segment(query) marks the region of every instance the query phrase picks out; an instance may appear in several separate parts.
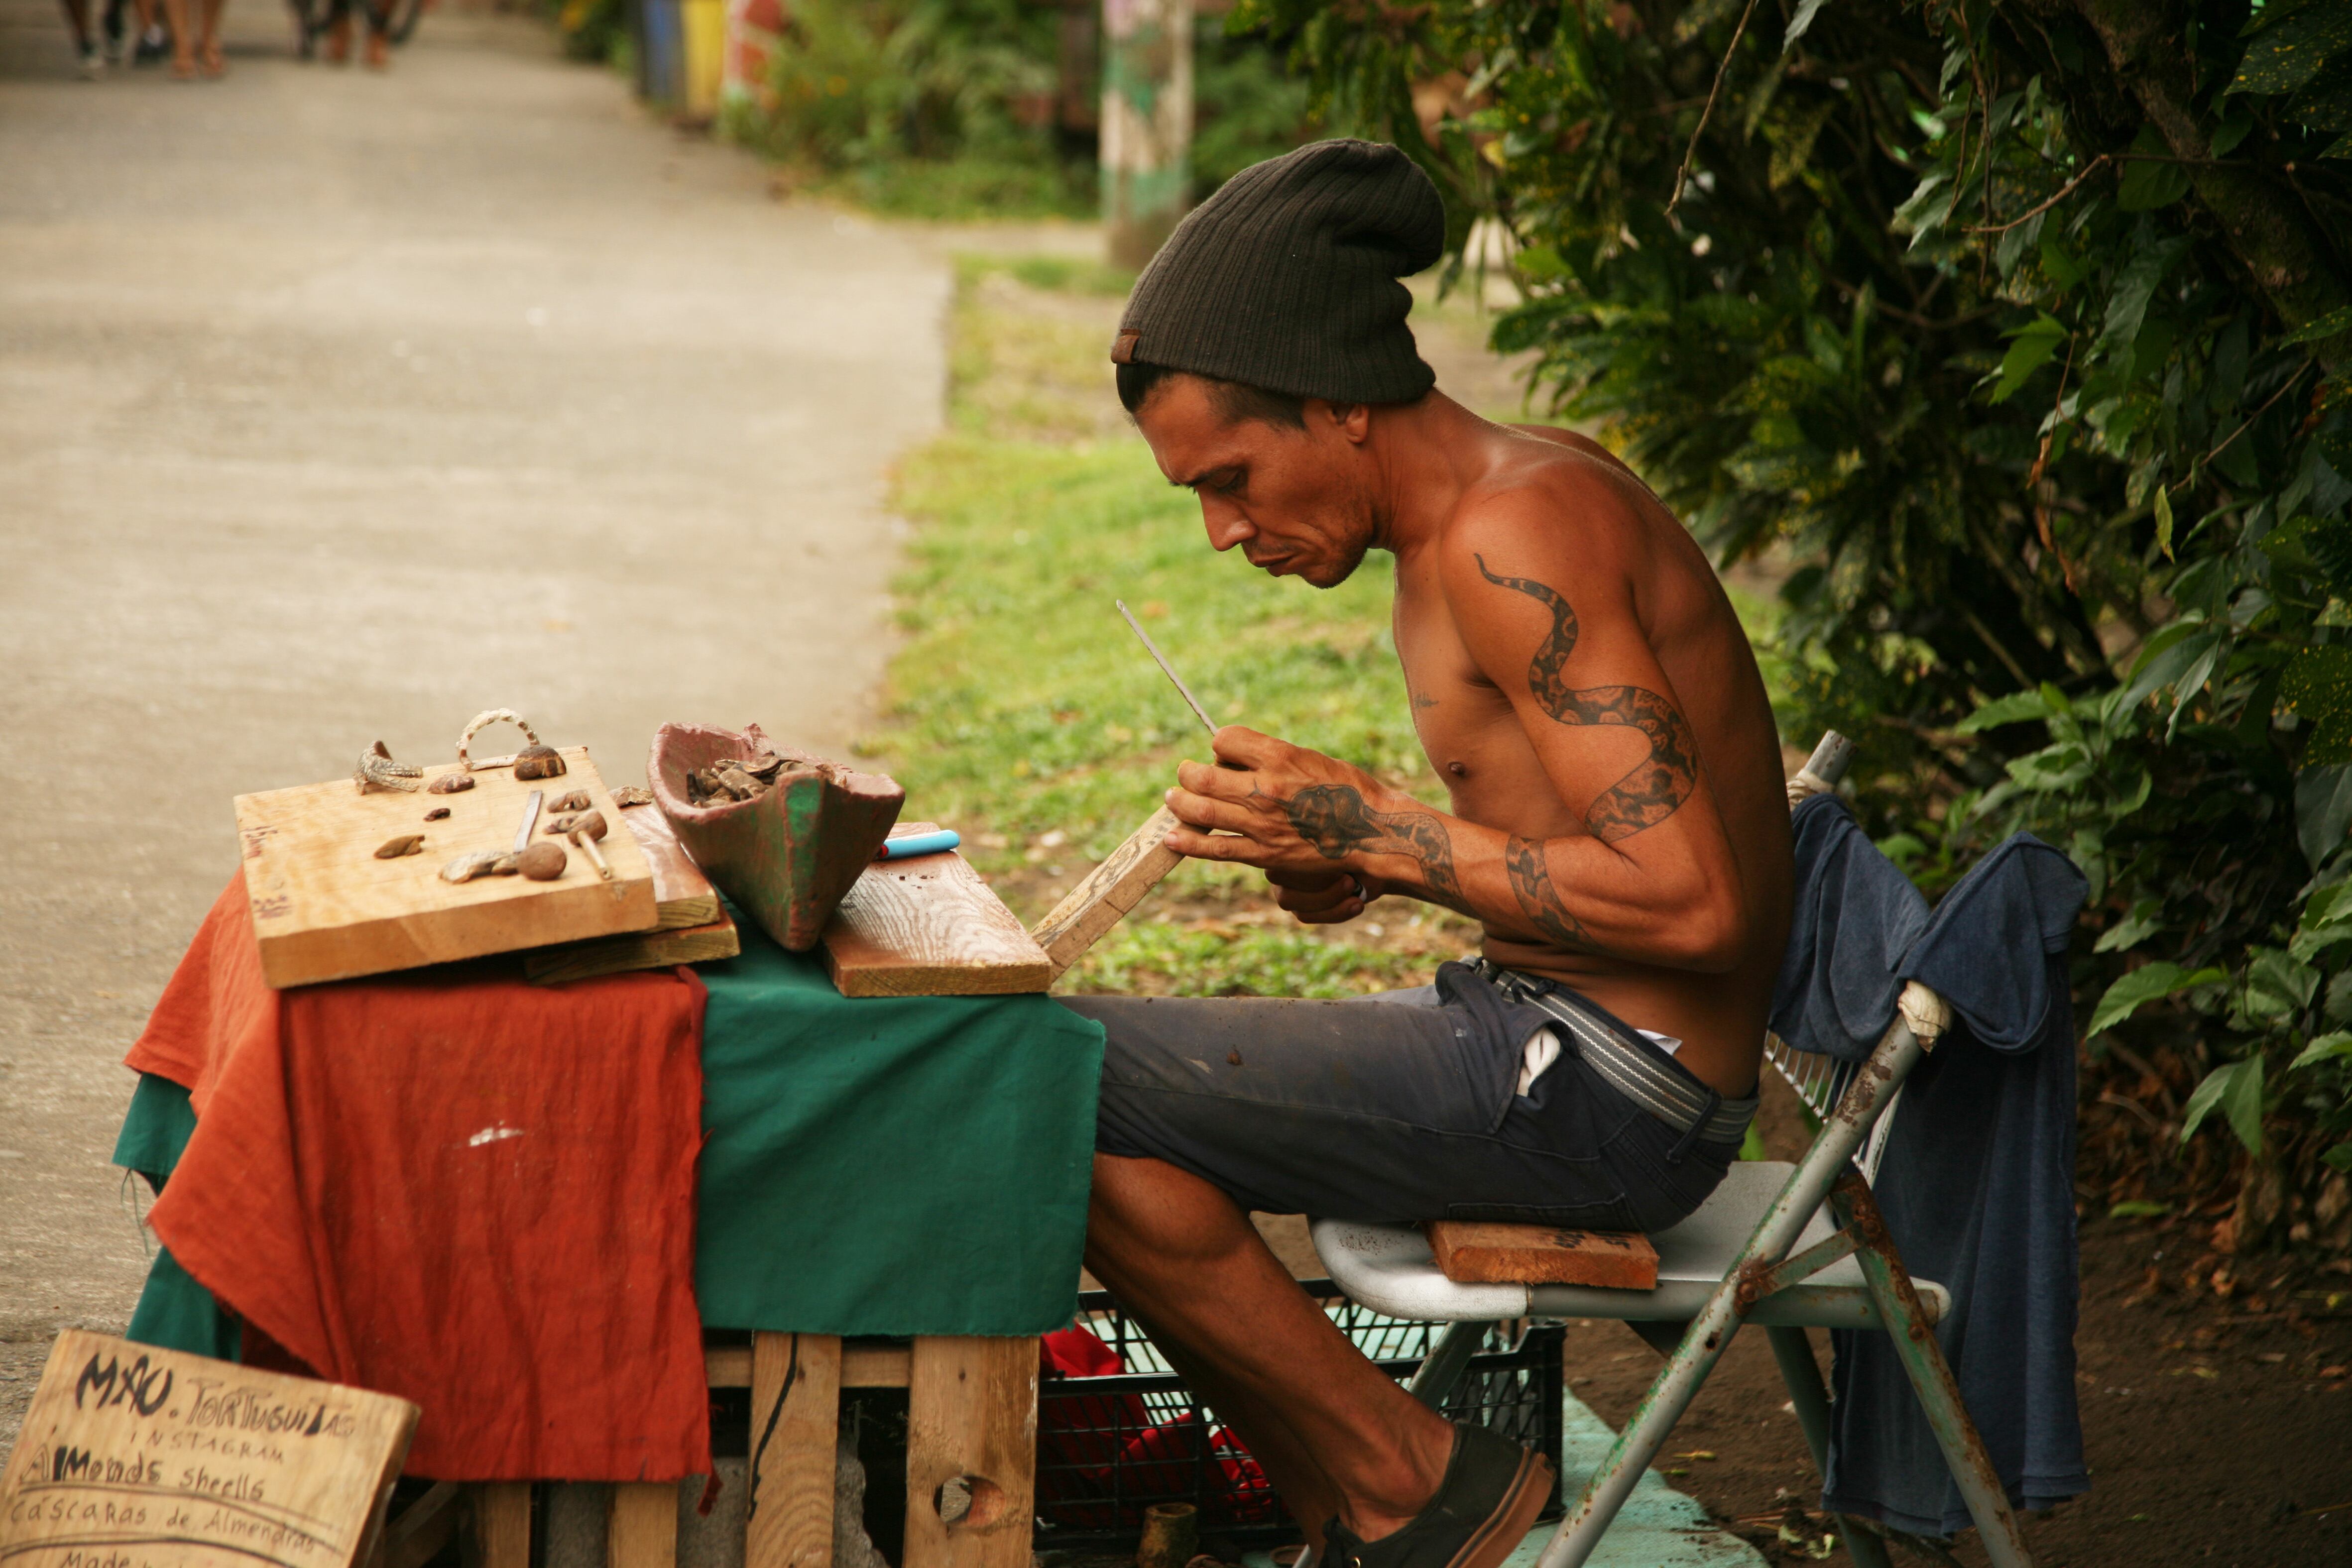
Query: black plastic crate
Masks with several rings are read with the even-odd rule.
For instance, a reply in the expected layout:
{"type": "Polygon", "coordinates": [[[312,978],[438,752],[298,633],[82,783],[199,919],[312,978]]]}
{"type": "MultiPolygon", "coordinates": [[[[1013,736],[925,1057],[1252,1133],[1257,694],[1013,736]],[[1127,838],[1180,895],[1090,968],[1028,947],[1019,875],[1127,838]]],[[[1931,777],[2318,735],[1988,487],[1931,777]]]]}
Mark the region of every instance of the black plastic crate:
{"type": "MultiPolygon", "coordinates": [[[[1077,1321],[1118,1355],[1122,1372],[1100,1376],[1048,1376],[1041,1383],[1036,1505],[1038,1549],[1132,1547],[1139,1538],[1143,1509],[1157,1502],[1192,1502],[1199,1510],[1201,1533],[1241,1547],[1297,1539],[1299,1527],[1240,1444],[1192,1396],[1158,1351],[1105,1291],[1081,1293],[1077,1321]]],[[[1562,1444],[1562,1325],[1518,1322],[1491,1330],[1443,1407],[1449,1419],[1474,1421],[1547,1455],[1558,1477],[1562,1444]]],[[[1384,1317],[1349,1301],[1326,1278],[1301,1283],[1368,1357],[1402,1381],[1409,1377],[1447,1324],[1384,1317]]],[[[1543,1517],[1558,1517],[1560,1502],[1557,1479],[1543,1517]]]]}

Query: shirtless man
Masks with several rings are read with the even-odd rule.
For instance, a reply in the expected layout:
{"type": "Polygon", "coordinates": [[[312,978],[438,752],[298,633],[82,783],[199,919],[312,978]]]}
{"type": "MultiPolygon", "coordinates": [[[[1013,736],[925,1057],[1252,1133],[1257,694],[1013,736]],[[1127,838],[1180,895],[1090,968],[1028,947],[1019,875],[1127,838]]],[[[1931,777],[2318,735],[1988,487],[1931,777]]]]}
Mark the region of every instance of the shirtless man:
{"type": "Polygon", "coordinates": [[[1237,726],[1217,732],[1214,766],[1186,762],[1167,801],[1186,826],[1167,841],[1184,854],[1262,867],[1284,907],[1309,924],[1349,921],[1383,895],[1431,900],[1482,923],[1483,959],[1441,969],[1436,988],[1360,1002],[1071,998],[1108,1036],[1087,1260],[1217,1413],[1237,1430],[1335,1568],[1491,1568],[1518,1544],[1550,1488],[1549,1465],[1490,1433],[1449,1426],[1358,1354],[1281,1268],[1246,1218],[1250,1208],[1386,1221],[1483,1218],[1656,1230],[1691,1212],[1721,1177],[1752,1114],[1765,1017],[1790,921],[1792,866],[1777,735],[1749,646],[1701,550],[1630,471],[1592,443],[1563,431],[1493,425],[1436,392],[1403,324],[1411,297],[1396,280],[1435,261],[1444,231],[1435,189],[1393,148],[1326,141],[1244,172],[1187,220],[1138,285],[1114,351],[1121,393],[1166,476],[1197,493],[1211,544],[1273,574],[1335,586],[1377,548],[1395,557],[1394,632],[1423,744],[1452,797],[1442,812],[1351,765],[1237,726]]]}

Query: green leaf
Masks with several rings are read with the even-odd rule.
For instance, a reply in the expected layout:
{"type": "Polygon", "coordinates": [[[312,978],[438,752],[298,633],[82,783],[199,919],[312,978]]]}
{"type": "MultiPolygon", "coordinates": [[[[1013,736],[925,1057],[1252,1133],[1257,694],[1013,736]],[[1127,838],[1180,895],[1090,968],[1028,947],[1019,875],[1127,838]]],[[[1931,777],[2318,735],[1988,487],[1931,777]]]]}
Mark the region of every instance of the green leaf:
{"type": "Polygon", "coordinates": [[[2098,1035],[2127,1018],[2143,1004],[2189,989],[2226,980],[2228,975],[2221,968],[2210,967],[2190,971],[2168,961],[2157,961],[2132,971],[2111,985],[2095,1008],[2086,1038],[2098,1035]]]}
{"type": "Polygon", "coordinates": [[[2248,967],[2242,1006],[2246,1016],[2275,1026],[2286,1024],[2308,1008],[2319,981],[2319,971],[2280,948],[2255,947],[2248,967]]]}
{"type": "Polygon", "coordinates": [[[2136,902],[2126,915],[2101,936],[2094,946],[2095,953],[2127,950],[2162,928],[2160,900],[2145,898],[2136,902]]]}
{"type": "Polygon", "coordinates": [[[1826,0],[1801,0],[1790,20],[1784,35],[1784,53],[1790,47],[1809,30],[1826,0]]]}
{"type": "Polygon", "coordinates": [[[2339,1172],[2352,1173],[2352,1143],[2346,1143],[2330,1149],[2321,1155],[2322,1161],[2339,1172]]]}
{"type": "Polygon", "coordinates": [[[2139,1199],[2120,1201],[2110,1207],[2108,1218],[2155,1218],[2171,1214],[2173,1207],[2170,1203],[2139,1199]]]}
{"type": "Polygon", "coordinates": [[[2154,494],[2153,511],[2157,526],[2157,540],[2165,556],[2170,559],[2174,557],[2173,544],[2174,517],[2169,498],[2168,487],[2159,484],[2154,494]]]}
{"type": "Polygon", "coordinates": [[[2248,1151],[2258,1154],[2262,1146],[2261,1120],[2264,1069],[2259,1054],[2212,1071],[2192,1093],[2186,1106],[2181,1140],[2185,1143],[2212,1111],[2218,1107],[2248,1151]]]}
{"type": "Polygon", "coordinates": [[[2352,766],[2336,764],[2305,768],[2296,776],[2294,799],[2297,841],[2307,862],[2315,869],[2328,855],[2345,843],[2347,833],[2352,833],[2352,766]]]}
{"type": "Polygon", "coordinates": [[[2048,699],[2041,690],[2031,690],[2012,694],[1985,703],[1954,727],[1958,734],[1972,734],[2006,724],[2046,719],[2052,715],[2048,699]]]}
{"type": "Polygon", "coordinates": [[[2161,280],[2186,250],[2189,241],[2184,235],[2152,246],[2140,252],[2122,271],[2110,296],[2102,332],[2101,349],[2116,357],[2137,340],[2149,302],[2161,280]]]}
{"type": "Polygon", "coordinates": [[[2300,649],[2286,667],[2279,689],[2279,704],[2315,727],[2303,757],[2306,766],[2352,763],[2352,646],[2331,645],[2300,649]]]}
{"type": "Polygon", "coordinates": [[[2191,179],[2187,167],[2171,160],[2170,147],[2153,125],[2143,125],[2131,151],[2141,155],[2126,162],[2117,185],[2116,208],[2124,213],[2157,210],[2180,199],[2189,190],[2191,179]]]}
{"type": "Polygon", "coordinates": [[[2311,79],[2331,57],[2352,44],[2352,7],[2317,4],[2262,32],[2248,47],[2228,91],[2274,94],[2294,91],[2311,79]]]}
{"type": "Polygon", "coordinates": [[[2277,340],[2283,344],[2297,344],[2318,341],[2352,330],[2352,306],[2346,306],[2326,313],[2277,340]]]}
{"type": "Polygon", "coordinates": [[[2001,361],[1997,374],[1997,382],[1989,401],[1997,405],[2011,396],[2043,365],[2050,361],[2070,335],[2064,325],[2045,312],[2012,333],[2013,341],[2001,361]]]}
{"type": "Polygon", "coordinates": [[[2352,1057],[2352,1032],[2336,1031],[2323,1035],[2314,1040],[2287,1065],[2290,1071],[2314,1065],[2321,1061],[2352,1057]]]}

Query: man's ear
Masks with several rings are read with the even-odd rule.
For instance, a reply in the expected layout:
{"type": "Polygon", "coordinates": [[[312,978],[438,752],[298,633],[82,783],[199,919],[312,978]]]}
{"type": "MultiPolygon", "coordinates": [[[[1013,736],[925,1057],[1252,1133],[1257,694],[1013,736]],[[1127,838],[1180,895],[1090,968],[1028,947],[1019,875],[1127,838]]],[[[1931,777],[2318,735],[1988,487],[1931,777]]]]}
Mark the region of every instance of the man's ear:
{"type": "Polygon", "coordinates": [[[1319,421],[1326,422],[1351,444],[1360,444],[1368,438],[1370,425],[1370,405],[1364,403],[1336,403],[1318,399],[1307,399],[1307,413],[1310,422],[1319,421]]]}

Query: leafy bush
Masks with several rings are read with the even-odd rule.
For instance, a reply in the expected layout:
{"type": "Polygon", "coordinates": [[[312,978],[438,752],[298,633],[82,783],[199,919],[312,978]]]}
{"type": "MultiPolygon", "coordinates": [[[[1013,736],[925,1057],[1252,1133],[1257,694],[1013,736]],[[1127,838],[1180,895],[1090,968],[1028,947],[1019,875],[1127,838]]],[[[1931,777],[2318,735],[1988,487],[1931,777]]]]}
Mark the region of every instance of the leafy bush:
{"type": "Polygon", "coordinates": [[[629,46],[627,14],[623,0],[562,0],[550,7],[566,54],[572,57],[602,63],[615,63],[625,56],[629,46]]]}
{"type": "Polygon", "coordinates": [[[2089,1091],[2158,1106],[2086,1134],[2085,1166],[2116,1202],[2147,1201],[2142,1185],[2221,1180],[2221,1166],[2195,1145],[2183,1169],[2171,1150],[2202,1124],[2227,1124],[2247,1149],[2230,1240],[2247,1242],[2283,1219],[2345,1243],[2352,1027],[2352,426],[2343,355],[2352,344],[2352,9],[2338,0],[1912,0],[1901,6],[1842,0],[1436,0],[1406,10],[1349,0],[1245,0],[1238,18],[1289,44],[1328,111],[1376,128],[1419,158],[1450,193],[1458,267],[1473,218],[1500,221],[1527,302],[1497,324],[1497,347],[1534,349],[1559,412],[1595,420],[1722,560],[1781,550],[1793,559],[1778,633],[1792,675],[1781,718],[1792,739],[1833,723],[1863,740],[1864,808],[1932,881],[2011,826],[2032,826],[2067,848],[2092,878],[2100,938],[2081,970],[2094,1027],[2089,1091]]]}
{"type": "MultiPolygon", "coordinates": [[[[738,113],[732,130],[772,155],[841,182],[852,194],[882,210],[954,217],[1058,214],[1091,216],[1097,197],[1092,138],[1055,125],[1059,81],[1059,9],[1014,0],[808,0],[794,5],[772,69],[767,107],[738,113]]],[[[1206,192],[1242,167],[1296,146],[1310,133],[1305,84],[1286,76],[1279,54],[1256,38],[1228,38],[1219,18],[1201,17],[1196,33],[1194,185],[1206,192]]],[[[1073,84],[1079,99],[1091,101],[1099,89],[1090,80],[1073,84]]]]}

